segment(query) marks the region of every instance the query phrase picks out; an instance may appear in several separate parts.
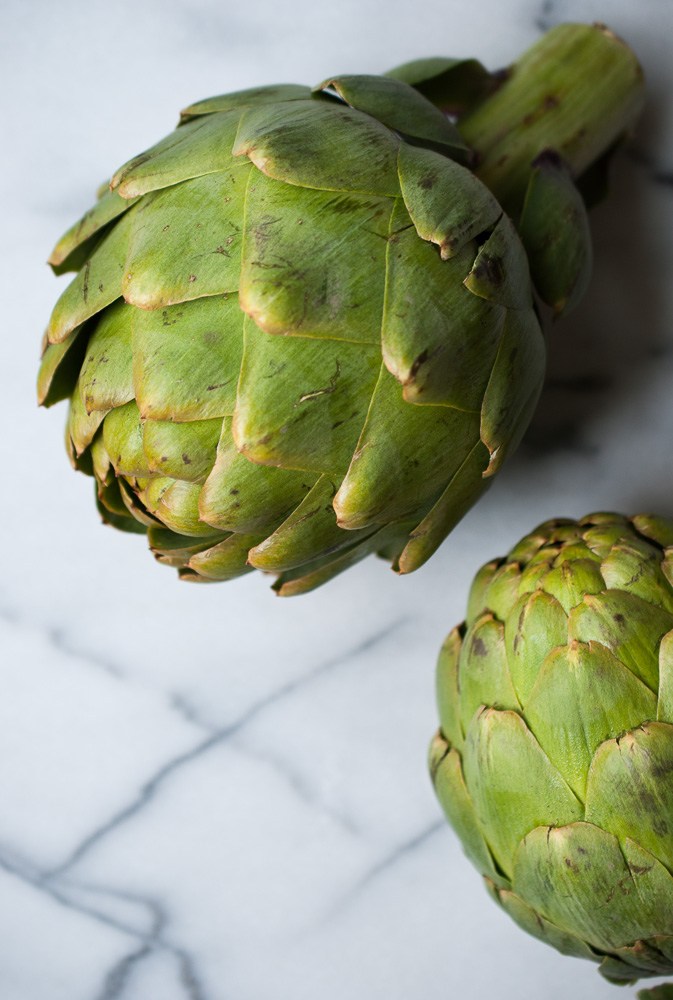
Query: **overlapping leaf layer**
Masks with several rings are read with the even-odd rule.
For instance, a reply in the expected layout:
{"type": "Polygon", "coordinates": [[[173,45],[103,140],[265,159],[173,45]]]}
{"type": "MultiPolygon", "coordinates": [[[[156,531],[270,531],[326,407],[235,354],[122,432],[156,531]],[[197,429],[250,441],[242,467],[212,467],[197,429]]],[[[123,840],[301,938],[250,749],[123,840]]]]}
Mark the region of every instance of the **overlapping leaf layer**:
{"type": "Polygon", "coordinates": [[[188,108],[175,132],[118,170],[92,210],[62,238],[50,259],[55,270],[78,272],[59,299],[49,323],[39,383],[42,403],[70,399],[66,442],[76,468],[94,476],[103,520],[126,530],[146,532],[153,552],[187,579],[227,580],[255,567],[278,575],[276,590],[289,595],[317,586],[372,551],[385,556],[402,573],[422,565],[475,500],[524,431],[540,391],[545,351],[532,304],[527,258],[512,224],[488,190],[463,164],[469,155],[454,125],[413,87],[391,78],[341,77],[312,90],[291,84],[213,98],[188,108]]]}
{"type": "Polygon", "coordinates": [[[544,523],[502,559],[485,565],[474,580],[466,622],[450,634],[440,654],[437,678],[441,728],[431,747],[431,768],[437,794],[470,859],[479,868],[496,899],[524,929],[567,954],[594,959],[607,979],[618,982],[673,973],[673,521],[647,516],[628,519],[615,514],[595,514],[581,520],[544,523]]]}

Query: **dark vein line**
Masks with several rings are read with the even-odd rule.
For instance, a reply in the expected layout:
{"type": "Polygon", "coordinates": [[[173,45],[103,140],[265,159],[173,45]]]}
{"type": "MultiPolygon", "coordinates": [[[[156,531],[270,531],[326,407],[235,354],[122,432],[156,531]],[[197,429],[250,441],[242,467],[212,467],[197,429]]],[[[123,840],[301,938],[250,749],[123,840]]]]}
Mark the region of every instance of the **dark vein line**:
{"type": "Polygon", "coordinates": [[[360,830],[350,817],[331,807],[323,800],[315,789],[301,772],[292,767],[290,763],[256,748],[251,747],[238,739],[235,744],[237,749],[252,760],[263,763],[267,765],[281,775],[291,788],[298,798],[310,806],[318,809],[325,815],[334,821],[338,826],[351,835],[359,836],[360,830]]]}
{"type": "Polygon", "coordinates": [[[206,994],[200,983],[193,960],[188,951],[164,939],[163,934],[168,921],[164,908],[155,900],[142,896],[104,887],[82,884],[71,887],[143,905],[153,917],[150,933],[144,933],[126,922],[108,914],[96,907],[72,900],[63,889],[50,884],[34,865],[23,860],[12,859],[6,849],[0,855],[0,869],[43,894],[65,909],[90,919],[103,926],[133,938],[141,946],[121,959],[107,972],[102,989],[95,1000],[114,1000],[122,994],[134,967],[155,951],[164,951],[174,956],[180,971],[180,980],[185,989],[188,1000],[206,1000],[206,994]]]}
{"type": "Polygon", "coordinates": [[[439,819],[414,836],[397,847],[389,854],[369,869],[336,903],[326,914],[325,923],[351,904],[355,898],[373,882],[390,870],[398,861],[414,852],[440,830],[445,828],[446,824],[443,819],[439,819]]]}
{"type": "Polygon", "coordinates": [[[169,706],[185,720],[196,727],[211,734],[215,734],[218,730],[217,726],[204,720],[185,696],[178,692],[174,692],[169,695],[169,706]]]}
{"type": "Polygon", "coordinates": [[[668,187],[673,186],[673,168],[660,166],[654,156],[637,146],[632,145],[628,148],[627,152],[631,160],[635,163],[646,168],[650,179],[660,186],[668,187]]]}
{"type": "Polygon", "coordinates": [[[79,862],[94,847],[114,830],[137,814],[154,796],[163,783],[176,772],[213,749],[223,744],[246,726],[261,713],[293,694],[307,683],[311,683],[382,642],[406,622],[405,618],[398,620],[343,654],[325,662],[307,674],[284,685],[254,704],[235,721],[221,728],[189,750],[168,761],[143,785],[134,800],[116,813],[105,823],[86,836],[63,862],[45,874],[45,880],[57,879],[79,862]]]}
{"type": "Polygon", "coordinates": [[[554,10],[555,4],[554,0],[543,0],[538,14],[535,19],[535,25],[541,32],[546,32],[553,27],[556,22],[554,15],[554,10]]]}
{"type": "Polygon", "coordinates": [[[405,842],[369,870],[354,887],[354,891],[359,891],[394,865],[403,857],[413,852],[440,830],[446,828],[446,822],[440,818],[409,840],[405,842]]]}
{"type": "Polygon", "coordinates": [[[8,607],[0,607],[0,619],[10,625],[21,628],[45,640],[52,648],[70,658],[85,662],[88,666],[93,666],[117,678],[125,678],[125,673],[117,664],[100,656],[90,650],[78,646],[71,641],[64,630],[58,627],[44,624],[34,624],[28,621],[26,616],[8,607]]]}
{"type": "Polygon", "coordinates": [[[142,946],[136,951],[124,957],[106,974],[102,989],[97,995],[96,1000],[118,1000],[125,990],[134,968],[153,953],[152,947],[148,944],[142,946]]]}

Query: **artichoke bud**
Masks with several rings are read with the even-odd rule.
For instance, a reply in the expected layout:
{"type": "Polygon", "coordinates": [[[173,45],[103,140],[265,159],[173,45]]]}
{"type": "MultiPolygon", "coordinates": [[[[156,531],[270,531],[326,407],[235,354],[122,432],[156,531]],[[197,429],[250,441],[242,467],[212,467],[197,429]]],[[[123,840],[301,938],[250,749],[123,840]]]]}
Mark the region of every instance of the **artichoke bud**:
{"type": "MultiPolygon", "coordinates": [[[[39,400],[46,405],[69,398],[67,448],[75,467],[96,479],[96,502],[105,522],[146,533],[155,556],[189,580],[229,579],[256,568],[276,575],[279,594],[300,593],[320,584],[374,551],[404,574],[422,565],[486,488],[527,428],[541,389],[546,352],[533,300],[531,268],[540,293],[558,310],[577,300],[587,280],[589,258],[571,177],[579,160],[596,158],[635,103],[629,86],[597,101],[608,104],[610,128],[584,134],[568,170],[557,159],[539,159],[531,174],[528,133],[504,157],[511,164],[520,143],[528,160],[524,178],[532,184],[519,232],[502,206],[513,190],[511,175],[487,171],[491,138],[507,122],[511,86],[537,95],[546,69],[537,55],[504,74],[490,74],[474,60],[429,60],[383,76],[332,76],[313,89],[295,84],[263,87],[202,100],[185,109],[176,131],[118,169],[92,209],[61,238],[49,261],[56,272],[77,272],[52,310],[38,382],[39,400]],[[567,258],[564,268],[549,262],[549,255],[567,258]]],[[[605,47],[604,32],[570,25],[571,49],[581,56],[605,47]]],[[[563,101],[544,134],[547,149],[566,136],[569,114],[563,101]]],[[[548,59],[566,61],[568,40],[549,44],[548,59]]],[[[603,73],[616,45],[611,44],[594,69],[603,73]]],[[[631,67],[632,55],[621,45],[619,64],[631,67]]]]}
{"type": "Polygon", "coordinates": [[[594,960],[609,981],[622,982],[673,973],[673,586],[663,569],[673,554],[673,521],[647,515],[632,517],[600,513],[576,521],[548,521],[520,541],[505,559],[490,563],[475,577],[466,622],[451,632],[440,654],[436,676],[440,729],[431,746],[430,766],[436,793],[467,854],[481,872],[493,896],[521,927],[565,953],[594,960]]]}

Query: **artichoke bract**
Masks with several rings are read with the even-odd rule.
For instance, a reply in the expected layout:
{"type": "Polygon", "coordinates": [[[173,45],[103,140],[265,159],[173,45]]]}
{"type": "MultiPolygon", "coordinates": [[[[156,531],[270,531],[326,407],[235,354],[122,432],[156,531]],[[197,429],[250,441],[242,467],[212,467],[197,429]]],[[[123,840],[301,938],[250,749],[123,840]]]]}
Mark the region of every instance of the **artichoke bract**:
{"type": "Polygon", "coordinates": [[[438,658],[437,687],[441,728],[431,746],[431,769],[436,793],[469,858],[481,872],[493,896],[521,927],[564,953],[597,961],[605,978],[617,983],[673,973],[673,520],[646,515],[631,518],[601,512],[578,521],[556,520],[543,524],[515,546],[506,558],[490,562],[477,574],[471,590],[466,621],[449,635],[438,658]]]}
{"type": "Polygon", "coordinates": [[[587,283],[591,258],[584,199],[574,181],[595,189],[594,168],[636,115],[642,95],[641,69],[628,48],[602,27],[566,26],[551,33],[506,73],[490,74],[475,60],[430,60],[401,67],[385,77],[335,76],[316,88],[294,85],[270,86],[203,100],[186,109],[175,132],[117,170],[92,209],[63,237],[49,260],[56,272],[77,271],[56,304],[46,334],[38,391],[42,404],[70,399],[66,441],[75,468],[95,477],[98,507],[106,523],[147,534],[153,553],[188,579],[224,581],[255,567],[278,575],[276,590],[285,595],[312,589],[372,551],[387,557],[399,573],[414,570],[428,558],[481,493],[524,433],[541,390],[545,353],[530,282],[556,313],[575,304],[587,283]]]}

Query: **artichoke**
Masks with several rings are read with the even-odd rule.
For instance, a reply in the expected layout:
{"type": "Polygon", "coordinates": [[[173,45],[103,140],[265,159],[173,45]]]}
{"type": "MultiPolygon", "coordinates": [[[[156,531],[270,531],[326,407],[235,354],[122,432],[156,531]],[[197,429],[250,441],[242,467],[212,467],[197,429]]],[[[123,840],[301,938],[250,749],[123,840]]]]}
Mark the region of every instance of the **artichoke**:
{"type": "Polygon", "coordinates": [[[438,659],[437,686],[441,728],[431,747],[431,769],[436,793],[469,858],[481,872],[492,895],[521,927],[564,953],[594,960],[608,981],[623,983],[673,972],[673,521],[643,514],[631,518],[602,512],[577,520],[553,520],[542,525],[516,545],[506,558],[490,562],[476,575],[470,595],[466,622],[449,635],[438,659]]]}
{"type": "Polygon", "coordinates": [[[632,52],[603,27],[567,26],[554,30],[506,73],[490,74],[475,60],[425,60],[382,76],[335,76],[314,89],[297,85],[270,86],[203,100],[186,109],[175,132],[118,169],[92,209],[61,239],[49,260],[56,272],[77,271],[56,304],[46,334],[38,387],[42,404],[70,399],[66,442],[74,466],[95,478],[98,508],[106,523],[147,534],[152,552],[187,579],[225,581],[255,567],[278,575],[276,590],[286,595],[314,588],[372,551],[385,556],[400,573],[414,570],[428,558],[481,493],[522,436],[535,406],[543,380],[545,350],[530,283],[557,314],[577,302],[588,280],[591,259],[584,199],[600,188],[601,159],[635,117],[643,94],[640,70],[632,52]]]}

